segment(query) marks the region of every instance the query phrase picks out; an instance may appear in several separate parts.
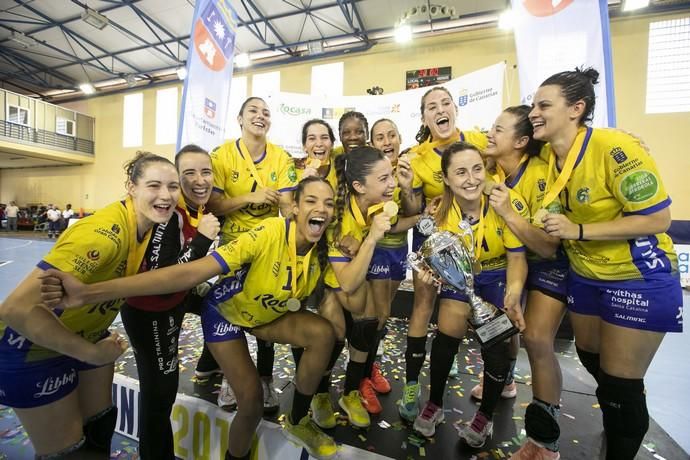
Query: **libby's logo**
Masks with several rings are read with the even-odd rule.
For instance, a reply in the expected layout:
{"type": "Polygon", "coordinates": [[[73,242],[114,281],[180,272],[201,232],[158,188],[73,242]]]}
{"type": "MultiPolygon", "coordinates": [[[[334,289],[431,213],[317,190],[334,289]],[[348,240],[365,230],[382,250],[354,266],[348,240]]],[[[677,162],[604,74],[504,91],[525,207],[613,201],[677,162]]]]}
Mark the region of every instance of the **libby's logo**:
{"type": "Polygon", "coordinates": [[[238,327],[228,323],[225,322],[221,323],[215,323],[214,328],[213,336],[224,336],[229,333],[238,331],[238,327]]]}
{"type": "Polygon", "coordinates": [[[40,390],[32,396],[37,399],[44,396],[48,396],[56,393],[65,385],[74,383],[77,375],[76,370],[72,368],[70,373],[66,373],[58,377],[49,377],[42,382],[37,382],[36,387],[40,390]]]}

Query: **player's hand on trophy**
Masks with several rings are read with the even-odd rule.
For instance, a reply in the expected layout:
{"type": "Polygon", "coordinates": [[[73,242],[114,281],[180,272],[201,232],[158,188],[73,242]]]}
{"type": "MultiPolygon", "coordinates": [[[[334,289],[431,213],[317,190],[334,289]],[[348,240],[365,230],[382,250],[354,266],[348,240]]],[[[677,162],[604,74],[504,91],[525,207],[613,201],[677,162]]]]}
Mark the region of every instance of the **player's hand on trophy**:
{"type": "Polygon", "coordinates": [[[525,328],[525,322],[522,311],[521,296],[519,293],[506,292],[504,299],[504,311],[508,317],[518,330],[522,332],[525,328]]]}

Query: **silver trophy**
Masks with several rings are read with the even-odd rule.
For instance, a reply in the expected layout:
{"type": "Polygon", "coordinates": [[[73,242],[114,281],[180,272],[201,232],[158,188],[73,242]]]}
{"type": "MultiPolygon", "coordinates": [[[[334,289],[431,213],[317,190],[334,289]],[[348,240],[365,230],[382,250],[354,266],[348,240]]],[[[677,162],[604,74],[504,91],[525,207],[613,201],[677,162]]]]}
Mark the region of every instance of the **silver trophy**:
{"type": "Polygon", "coordinates": [[[474,256],[474,237],[471,225],[463,219],[459,225],[460,235],[454,234],[448,231],[439,231],[432,216],[423,216],[416,226],[420,232],[428,237],[419,250],[408,255],[408,261],[413,269],[418,271],[423,267],[430,269],[438,280],[452,288],[467,295],[472,315],[469,322],[477,335],[480,345],[485,348],[504,340],[518,332],[506,314],[490,303],[484,300],[474,292],[474,279],[475,271],[474,267],[479,265],[474,256]]]}

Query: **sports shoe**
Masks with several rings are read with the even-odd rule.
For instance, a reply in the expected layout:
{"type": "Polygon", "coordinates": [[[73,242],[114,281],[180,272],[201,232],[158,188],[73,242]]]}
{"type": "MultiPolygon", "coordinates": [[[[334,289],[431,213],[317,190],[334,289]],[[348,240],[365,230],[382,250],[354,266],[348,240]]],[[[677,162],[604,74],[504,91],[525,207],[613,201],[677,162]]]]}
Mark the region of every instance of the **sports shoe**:
{"type": "Polygon", "coordinates": [[[378,393],[382,394],[386,394],[391,391],[391,387],[388,381],[381,372],[380,367],[380,363],[374,362],[371,373],[370,380],[374,389],[378,393]]]}
{"type": "Polygon", "coordinates": [[[296,424],[292,424],[289,417],[285,417],[285,422],[283,426],[283,433],[287,439],[304,448],[313,457],[320,459],[327,459],[333,457],[337,452],[337,446],[332,438],[321,431],[315,423],[306,415],[296,424]]]}
{"type": "Polygon", "coordinates": [[[363,404],[367,411],[371,414],[378,414],[382,412],[382,407],[380,401],[379,401],[374,387],[372,382],[369,378],[365,378],[360,381],[359,391],[362,398],[363,404]]]}
{"type": "Polygon", "coordinates": [[[222,371],[212,355],[205,345],[197,363],[195,371],[195,376],[198,378],[209,378],[215,374],[222,374],[222,371]]]}
{"type": "Polygon", "coordinates": [[[264,413],[273,413],[277,411],[280,407],[280,403],[277,395],[273,386],[273,382],[261,379],[261,381],[264,399],[263,408],[264,406],[264,413]]]}
{"type": "Polygon", "coordinates": [[[485,444],[487,438],[492,435],[493,427],[493,422],[488,419],[483,413],[477,411],[469,425],[465,426],[458,435],[471,447],[480,448],[485,444]]]}
{"type": "Polygon", "coordinates": [[[444,421],[444,413],[442,408],[436,405],[432,401],[427,401],[421,413],[415,419],[413,427],[419,433],[426,437],[433,437],[435,433],[435,429],[437,425],[444,421]]]}
{"type": "Polygon", "coordinates": [[[419,399],[421,392],[421,388],[418,382],[413,381],[406,383],[403,389],[403,393],[402,398],[398,405],[398,410],[401,417],[410,422],[414,422],[419,413],[420,405],[419,399]]]}
{"type": "Polygon", "coordinates": [[[223,378],[220,391],[218,395],[217,403],[219,407],[225,410],[232,411],[237,408],[237,401],[233,391],[228,382],[227,379],[223,378]]]}
{"type": "Polygon", "coordinates": [[[452,366],[449,372],[448,377],[452,379],[458,379],[460,375],[457,354],[453,360],[452,366]]]}
{"type": "Polygon", "coordinates": [[[559,460],[560,456],[559,452],[554,452],[545,448],[531,438],[527,438],[527,441],[523,444],[519,450],[514,453],[511,458],[513,460],[559,460]]]}
{"type": "MultiPolygon", "coordinates": [[[[514,380],[509,384],[505,385],[501,393],[501,397],[504,399],[511,399],[516,397],[517,393],[517,386],[514,380]]],[[[480,382],[472,388],[471,392],[471,396],[476,399],[482,401],[483,383],[483,372],[480,376],[480,382]]]]}
{"type": "Polygon", "coordinates": [[[334,428],[336,425],[336,419],[330,399],[329,393],[318,393],[313,396],[310,406],[312,413],[312,419],[320,428],[327,429],[334,428]]]}
{"type": "Polygon", "coordinates": [[[347,415],[351,424],[355,426],[365,428],[370,426],[370,419],[369,414],[362,403],[360,391],[354,390],[347,394],[343,394],[338,401],[339,405],[347,415]]]}

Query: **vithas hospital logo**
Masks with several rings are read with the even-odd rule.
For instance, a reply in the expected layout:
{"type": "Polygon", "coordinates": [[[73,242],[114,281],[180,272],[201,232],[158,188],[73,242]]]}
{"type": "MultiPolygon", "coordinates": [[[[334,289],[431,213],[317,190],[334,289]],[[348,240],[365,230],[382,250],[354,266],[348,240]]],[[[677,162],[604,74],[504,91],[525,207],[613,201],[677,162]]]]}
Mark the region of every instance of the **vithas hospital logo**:
{"type": "Polygon", "coordinates": [[[228,25],[228,18],[220,11],[216,7],[213,2],[209,2],[197,21],[194,28],[194,47],[200,59],[206,67],[214,71],[218,71],[223,70],[232,56],[234,45],[235,34],[228,25]]]}

